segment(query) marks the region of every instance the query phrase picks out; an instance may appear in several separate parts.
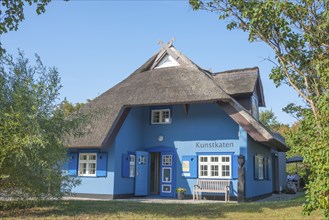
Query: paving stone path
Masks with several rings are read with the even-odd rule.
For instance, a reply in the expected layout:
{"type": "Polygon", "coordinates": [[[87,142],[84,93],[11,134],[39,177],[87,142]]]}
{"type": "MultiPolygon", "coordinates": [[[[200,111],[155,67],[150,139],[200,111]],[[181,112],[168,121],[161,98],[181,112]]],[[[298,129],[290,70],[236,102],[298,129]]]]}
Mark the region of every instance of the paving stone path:
{"type": "MultiPolygon", "coordinates": [[[[132,197],[134,198],[122,199],[116,199],[115,201],[139,202],[142,203],[163,203],[186,204],[190,204],[209,203],[225,203],[225,201],[211,200],[195,200],[189,199],[185,200],[171,199],[172,198],[167,199],[156,197],[132,197]]],[[[255,201],[256,202],[282,201],[289,200],[290,200],[303,195],[305,193],[303,192],[298,192],[295,194],[283,194],[285,193],[279,194],[274,194],[271,196],[267,198],[255,201]]],[[[89,198],[69,197],[64,197],[65,200],[86,200],[105,201],[109,201],[109,199],[93,199],[89,198]]],[[[231,201],[228,203],[238,203],[235,201],[231,201]]]]}

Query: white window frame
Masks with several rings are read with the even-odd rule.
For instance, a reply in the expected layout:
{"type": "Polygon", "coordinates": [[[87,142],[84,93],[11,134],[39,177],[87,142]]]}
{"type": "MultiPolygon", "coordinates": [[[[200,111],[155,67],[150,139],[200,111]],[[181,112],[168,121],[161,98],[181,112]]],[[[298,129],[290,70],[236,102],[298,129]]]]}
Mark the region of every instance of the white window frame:
{"type": "Polygon", "coordinates": [[[162,158],[162,166],[172,166],[172,155],[163,155],[162,158]]]}
{"type": "Polygon", "coordinates": [[[97,153],[81,153],[79,154],[78,169],[78,176],[96,176],[97,170],[97,153]],[[91,172],[91,168],[90,166],[91,164],[95,164],[95,172],[93,173],[89,173],[91,172]],[[82,173],[82,171],[83,167],[80,165],[85,164],[86,164],[86,173],[82,173]],[[87,159],[85,160],[81,159],[82,156],[87,156],[87,159]],[[95,160],[91,160],[90,157],[91,156],[95,156],[95,160]]]}
{"type": "Polygon", "coordinates": [[[260,156],[258,158],[258,179],[260,180],[264,180],[264,158],[260,156]]]}
{"type": "Polygon", "coordinates": [[[172,188],[171,184],[162,184],[161,188],[162,187],[161,191],[162,189],[162,193],[171,193],[172,192],[172,188]],[[164,187],[168,187],[169,189],[169,191],[164,191],[164,187]]]}
{"type": "MultiPolygon", "coordinates": [[[[268,164],[267,160],[266,162],[264,161],[268,159],[261,155],[256,155],[255,160],[257,160],[257,165],[259,166],[254,168],[258,170],[258,176],[256,176],[256,179],[259,180],[263,180],[268,179],[268,164]]],[[[256,164],[255,165],[256,167],[256,164]]]]}
{"type": "Polygon", "coordinates": [[[198,158],[198,174],[199,178],[218,179],[218,178],[225,179],[231,179],[232,177],[232,156],[230,155],[199,155],[198,158]],[[223,172],[223,167],[221,166],[229,166],[229,174],[231,175],[227,176],[223,175],[222,170],[223,172]],[[218,175],[212,175],[212,167],[216,166],[215,167],[219,168],[216,170],[218,175]],[[202,171],[201,167],[206,168],[207,170],[207,175],[204,175],[205,168],[202,171]],[[230,161],[222,161],[222,158],[227,158],[228,156],[229,160],[230,161]]]}
{"type": "Polygon", "coordinates": [[[136,156],[132,154],[130,154],[129,157],[130,161],[129,159],[129,177],[131,177],[131,178],[135,177],[135,166],[136,156]]]}
{"type": "Polygon", "coordinates": [[[162,182],[167,183],[171,183],[172,181],[172,168],[170,167],[163,167],[162,170],[162,182]],[[169,180],[163,179],[165,178],[164,174],[164,170],[169,170],[169,175],[170,173],[169,180]]]}
{"type": "Polygon", "coordinates": [[[169,109],[153,109],[155,110],[151,110],[151,124],[171,124],[171,110],[169,109]],[[159,113],[159,121],[155,121],[154,115],[155,113],[159,113]],[[168,112],[169,118],[164,118],[163,115],[164,112],[168,112]]]}

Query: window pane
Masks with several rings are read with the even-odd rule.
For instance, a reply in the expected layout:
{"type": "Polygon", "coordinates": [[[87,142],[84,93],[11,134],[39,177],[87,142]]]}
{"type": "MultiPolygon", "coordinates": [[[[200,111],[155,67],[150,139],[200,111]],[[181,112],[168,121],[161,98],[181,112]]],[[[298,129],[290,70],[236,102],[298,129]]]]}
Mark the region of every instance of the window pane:
{"type": "Polygon", "coordinates": [[[200,162],[207,162],[207,159],[209,158],[205,157],[200,157],[200,162]]]}
{"type": "Polygon", "coordinates": [[[201,168],[200,171],[201,176],[208,176],[208,166],[206,165],[201,165],[200,168],[201,168]]]}
{"type": "Polygon", "coordinates": [[[225,177],[230,176],[230,166],[228,165],[222,165],[222,176],[225,177]]]}
{"type": "Polygon", "coordinates": [[[162,158],[162,165],[169,166],[173,165],[172,164],[172,156],[170,155],[163,155],[162,158]]]}
{"type": "Polygon", "coordinates": [[[170,121],[170,112],[167,110],[165,110],[161,112],[162,114],[162,122],[165,123],[169,123],[170,121]]]}
{"type": "Polygon", "coordinates": [[[87,155],[85,154],[80,154],[80,160],[87,160],[87,155]]]}
{"type": "Polygon", "coordinates": [[[263,158],[262,157],[258,157],[258,161],[259,171],[259,179],[264,179],[264,177],[263,170],[264,172],[263,167],[264,167],[263,164],[263,158]]]}
{"type": "Polygon", "coordinates": [[[89,160],[96,160],[96,155],[94,154],[90,155],[89,156],[89,160]]]}
{"type": "Polygon", "coordinates": [[[153,116],[152,117],[152,122],[155,123],[159,123],[160,121],[160,112],[158,111],[152,111],[153,116]]]}
{"type": "Polygon", "coordinates": [[[230,157],[222,157],[222,162],[230,162],[230,157]]]}
{"type": "Polygon", "coordinates": [[[84,176],[95,176],[96,174],[96,162],[97,158],[96,153],[84,153],[79,155],[79,175],[84,176]]]}
{"type": "Polygon", "coordinates": [[[169,168],[163,168],[163,175],[162,173],[163,177],[162,181],[165,182],[171,182],[171,169],[169,168]]]}
{"type": "Polygon", "coordinates": [[[211,157],[211,162],[218,162],[218,157],[211,157]]]}
{"type": "Polygon", "coordinates": [[[169,192],[170,194],[171,190],[171,185],[167,185],[163,184],[162,187],[162,191],[165,192],[169,192]]]}
{"type": "Polygon", "coordinates": [[[94,173],[95,175],[95,169],[90,169],[89,172],[89,174],[93,175],[94,173]]]}
{"type": "Polygon", "coordinates": [[[219,169],[218,165],[211,165],[211,176],[219,176],[218,169],[219,169]]]}

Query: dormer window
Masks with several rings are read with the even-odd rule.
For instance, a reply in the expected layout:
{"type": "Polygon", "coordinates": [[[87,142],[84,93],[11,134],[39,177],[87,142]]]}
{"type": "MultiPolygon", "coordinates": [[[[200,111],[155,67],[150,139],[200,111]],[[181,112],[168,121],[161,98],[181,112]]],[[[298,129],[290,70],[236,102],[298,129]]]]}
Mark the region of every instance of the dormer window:
{"type": "Polygon", "coordinates": [[[170,109],[157,109],[155,110],[151,110],[151,124],[170,124],[171,122],[171,118],[170,109]]]}

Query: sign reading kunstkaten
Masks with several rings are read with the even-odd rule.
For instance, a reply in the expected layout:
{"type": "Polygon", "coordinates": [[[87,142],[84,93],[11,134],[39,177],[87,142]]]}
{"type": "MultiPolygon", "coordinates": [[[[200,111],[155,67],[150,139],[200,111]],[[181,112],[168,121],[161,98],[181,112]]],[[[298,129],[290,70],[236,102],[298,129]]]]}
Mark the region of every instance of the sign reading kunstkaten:
{"type": "Polygon", "coordinates": [[[233,148],[234,146],[235,145],[231,142],[224,142],[214,141],[212,142],[196,142],[195,145],[197,149],[207,149],[214,148],[212,149],[221,148],[233,148]]]}

